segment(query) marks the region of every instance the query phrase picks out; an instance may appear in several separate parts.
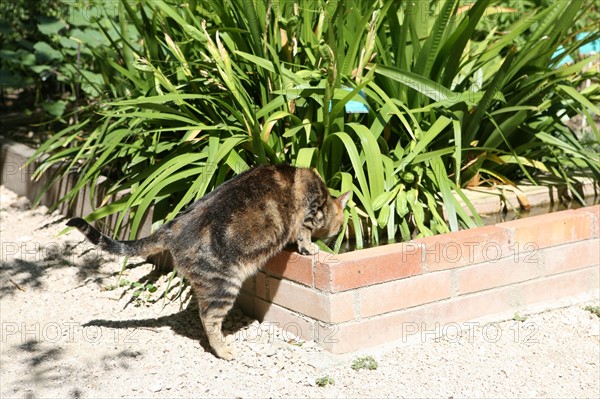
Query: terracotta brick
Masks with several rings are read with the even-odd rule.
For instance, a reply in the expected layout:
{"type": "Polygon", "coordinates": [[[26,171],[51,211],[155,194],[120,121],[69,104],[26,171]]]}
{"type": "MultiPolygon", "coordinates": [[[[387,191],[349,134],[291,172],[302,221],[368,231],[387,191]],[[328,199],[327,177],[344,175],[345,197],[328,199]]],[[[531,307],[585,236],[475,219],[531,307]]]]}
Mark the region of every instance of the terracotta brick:
{"type": "Polygon", "coordinates": [[[337,255],[322,254],[318,257],[315,267],[315,287],[323,291],[332,292],[343,291],[420,274],[422,270],[421,261],[421,254],[419,246],[412,243],[402,243],[385,245],[337,255]]]}
{"type": "Polygon", "coordinates": [[[409,331],[412,335],[415,324],[419,327],[427,320],[423,315],[422,307],[414,308],[377,317],[344,323],[335,324],[328,324],[318,323],[315,337],[315,341],[324,348],[333,353],[340,354],[358,350],[402,339],[409,331]]]}
{"type": "Polygon", "coordinates": [[[590,214],[592,215],[592,224],[593,230],[592,237],[596,238],[600,236],[600,205],[591,206],[578,209],[576,212],[590,214]]]}
{"type": "Polygon", "coordinates": [[[354,293],[350,292],[329,295],[318,292],[314,289],[295,284],[288,281],[269,278],[270,296],[270,301],[276,304],[313,318],[320,321],[329,322],[341,322],[354,319],[354,293]]]}
{"type": "Polygon", "coordinates": [[[579,294],[592,291],[599,293],[600,289],[600,267],[596,266],[573,271],[543,278],[520,284],[517,287],[521,304],[527,305],[579,294]]]}
{"type": "Polygon", "coordinates": [[[544,249],[542,250],[544,261],[544,270],[546,275],[556,274],[587,267],[600,265],[600,239],[596,238],[591,240],[582,241],[544,249]]]}
{"type": "Polygon", "coordinates": [[[269,290],[268,283],[268,276],[263,272],[258,272],[255,276],[255,293],[259,298],[267,300],[270,298],[268,290],[269,290]]]}
{"type": "Polygon", "coordinates": [[[513,283],[525,281],[538,277],[542,275],[542,263],[541,254],[537,253],[523,253],[508,257],[495,262],[488,262],[462,268],[456,271],[457,275],[458,289],[460,294],[475,292],[503,286],[513,283]]]}
{"type": "Polygon", "coordinates": [[[360,308],[360,313],[361,317],[367,317],[390,312],[420,305],[451,297],[451,287],[450,270],[441,272],[431,273],[402,280],[384,283],[369,287],[359,290],[360,308]]]}
{"type": "MultiPolygon", "coordinates": [[[[338,257],[339,255],[335,255],[320,253],[316,256],[316,260],[314,263],[314,287],[323,291],[332,292],[332,280],[334,272],[331,270],[335,270],[335,266],[340,262],[338,257]]],[[[355,254],[359,254],[359,251],[354,251],[355,254]]]]}
{"type": "Polygon", "coordinates": [[[328,319],[323,321],[337,323],[355,319],[357,315],[355,311],[356,307],[355,304],[357,301],[355,292],[345,292],[327,295],[329,302],[329,314],[328,319]]]}
{"type": "Polygon", "coordinates": [[[255,299],[256,297],[252,294],[247,293],[242,291],[236,299],[236,303],[243,312],[248,315],[256,317],[255,312],[256,314],[255,305],[255,299]]]}
{"type": "Polygon", "coordinates": [[[253,315],[261,322],[267,322],[280,328],[284,331],[284,334],[289,334],[290,340],[293,335],[298,336],[306,340],[314,340],[316,328],[315,321],[288,309],[282,307],[256,298],[255,301],[255,311],[253,315]]]}
{"type": "Polygon", "coordinates": [[[550,214],[531,217],[498,224],[496,226],[509,230],[514,233],[514,246],[522,248],[528,245],[538,248],[542,248],[576,241],[590,239],[593,235],[594,228],[592,225],[593,217],[590,213],[568,210],[550,214]]]}
{"type": "MultiPolygon", "coordinates": [[[[502,211],[503,205],[497,195],[492,194],[492,190],[482,187],[475,188],[466,188],[463,192],[480,215],[485,214],[496,214],[502,211]]],[[[467,207],[462,199],[458,199],[460,205],[466,209],[467,207]]],[[[447,217],[447,213],[444,208],[444,216],[447,217]]]]}
{"type": "MultiPolygon", "coordinates": [[[[526,197],[529,203],[533,207],[545,207],[551,203],[555,201],[559,201],[559,196],[556,187],[548,186],[534,186],[524,185],[518,187],[526,197]]],[[[518,199],[515,198],[516,201],[512,203],[518,203],[518,199]]]]}
{"type": "Polygon", "coordinates": [[[508,313],[512,314],[519,308],[515,295],[515,288],[510,286],[462,296],[382,315],[345,323],[319,325],[317,342],[330,352],[337,353],[345,353],[397,340],[404,342],[422,341],[442,334],[446,331],[456,332],[457,327],[466,332],[471,326],[463,323],[490,315],[508,313]]]}
{"type": "Polygon", "coordinates": [[[511,235],[509,231],[493,226],[485,226],[441,235],[414,240],[415,243],[424,244],[423,251],[424,266],[426,271],[434,271],[460,267],[476,263],[485,262],[494,259],[499,259],[510,254],[511,235]]]}
{"type": "Polygon", "coordinates": [[[255,276],[254,276],[247,278],[243,283],[241,289],[242,292],[246,292],[252,294],[254,294],[256,291],[255,276]]]}
{"type": "Polygon", "coordinates": [[[313,286],[312,256],[303,256],[295,252],[285,250],[277,255],[267,263],[264,270],[274,276],[291,280],[309,286],[313,286]]]}
{"type": "Polygon", "coordinates": [[[468,321],[491,315],[504,313],[518,309],[519,303],[516,293],[516,288],[512,286],[507,286],[495,289],[463,295],[430,305],[429,310],[429,315],[430,319],[442,324],[455,323],[459,323],[468,321]]]}

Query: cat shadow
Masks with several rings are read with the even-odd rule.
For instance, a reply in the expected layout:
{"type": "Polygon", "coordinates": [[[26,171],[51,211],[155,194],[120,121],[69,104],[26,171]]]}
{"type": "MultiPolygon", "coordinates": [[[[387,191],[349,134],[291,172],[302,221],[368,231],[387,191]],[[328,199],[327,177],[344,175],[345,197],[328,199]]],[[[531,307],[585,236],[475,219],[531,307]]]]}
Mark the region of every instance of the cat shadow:
{"type": "MultiPolygon", "coordinates": [[[[179,312],[155,318],[120,320],[98,319],[91,320],[82,325],[85,327],[102,327],[114,329],[147,329],[152,330],[163,327],[168,327],[173,333],[199,342],[202,347],[208,352],[213,353],[208,341],[207,336],[200,321],[197,300],[193,294],[192,299],[188,302],[186,307],[179,312]]],[[[237,338],[240,334],[240,331],[251,325],[254,320],[246,316],[236,305],[228,314],[223,323],[223,335],[232,335],[237,338]]]]}
{"type": "MultiPolygon", "coordinates": [[[[98,319],[91,320],[82,325],[86,327],[91,326],[119,329],[147,329],[152,330],[163,327],[167,327],[176,334],[199,342],[206,351],[212,352],[208,339],[199,317],[199,309],[197,300],[194,294],[189,291],[183,300],[186,304],[184,308],[178,312],[155,318],[122,320],[98,319]]],[[[152,269],[145,275],[137,280],[146,284],[159,285],[159,280],[168,272],[174,270],[172,266],[172,259],[168,253],[164,253],[149,258],[139,263],[126,265],[128,270],[149,263],[153,265],[152,269]]],[[[245,315],[236,304],[223,321],[223,334],[237,336],[255,320],[245,315]]],[[[168,290],[168,294],[173,294],[181,288],[182,280],[172,285],[168,290]]],[[[125,306],[127,307],[135,303],[137,298],[133,294],[125,306]]],[[[132,291],[124,291],[121,296],[130,295],[132,291]]],[[[114,277],[121,273],[115,272],[114,277]]]]}

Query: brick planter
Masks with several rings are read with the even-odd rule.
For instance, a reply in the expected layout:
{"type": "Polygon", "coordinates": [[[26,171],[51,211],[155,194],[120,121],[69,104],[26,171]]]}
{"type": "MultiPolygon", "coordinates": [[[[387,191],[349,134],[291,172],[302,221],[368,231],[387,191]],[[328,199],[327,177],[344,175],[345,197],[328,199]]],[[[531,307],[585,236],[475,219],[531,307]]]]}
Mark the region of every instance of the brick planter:
{"type": "Polygon", "coordinates": [[[321,254],[312,258],[286,252],[278,256],[261,272],[246,283],[238,301],[243,310],[261,320],[276,323],[287,332],[317,342],[332,353],[344,353],[396,340],[405,339],[412,335],[437,333],[447,327],[486,316],[504,313],[512,314],[534,304],[585,293],[598,297],[600,293],[600,205],[575,210],[570,210],[417,240],[335,255],[321,254]]]}

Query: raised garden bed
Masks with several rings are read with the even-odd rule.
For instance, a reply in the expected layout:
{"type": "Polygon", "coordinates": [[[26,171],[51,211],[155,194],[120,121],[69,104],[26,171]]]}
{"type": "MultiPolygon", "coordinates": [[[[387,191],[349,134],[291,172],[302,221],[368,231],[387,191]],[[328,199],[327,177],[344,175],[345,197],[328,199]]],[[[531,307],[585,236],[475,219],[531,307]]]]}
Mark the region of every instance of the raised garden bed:
{"type": "MultiPolygon", "coordinates": [[[[450,328],[454,332],[464,323],[486,316],[519,312],[530,305],[580,294],[600,297],[600,204],[579,209],[538,216],[406,242],[335,255],[322,253],[314,257],[301,256],[291,252],[284,252],[273,259],[265,269],[246,282],[238,301],[243,310],[261,320],[276,323],[290,333],[315,341],[331,352],[344,353],[387,342],[425,334],[442,334],[450,328]]],[[[31,153],[26,146],[5,143],[1,149],[2,184],[19,194],[32,198],[40,192],[42,183],[31,183],[30,178],[32,169],[20,168],[31,153]]],[[[60,209],[65,213],[84,215],[91,212],[83,193],[76,207],[60,209]]],[[[67,187],[66,182],[53,188],[41,202],[50,205],[59,198],[67,187]]],[[[546,188],[537,196],[546,202],[556,201],[555,195],[560,196],[560,189],[546,188]]],[[[594,193],[596,182],[582,184],[584,194],[594,193]]]]}
{"type": "Polygon", "coordinates": [[[303,256],[288,252],[279,255],[245,285],[239,303],[245,311],[261,320],[271,321],[293,334],[314,340],[331,352],[344,353],[396,340],[409,340],[412,336],[441,335],[449,329],[454,333],[465,328],[465,322],[492,315],[513,315],[533,304],[586,293],[598,298],[600,294],[600,248],[599,229],[600,205],[574,210],[570,210],[431,237],[336,255],[303,256]]]}

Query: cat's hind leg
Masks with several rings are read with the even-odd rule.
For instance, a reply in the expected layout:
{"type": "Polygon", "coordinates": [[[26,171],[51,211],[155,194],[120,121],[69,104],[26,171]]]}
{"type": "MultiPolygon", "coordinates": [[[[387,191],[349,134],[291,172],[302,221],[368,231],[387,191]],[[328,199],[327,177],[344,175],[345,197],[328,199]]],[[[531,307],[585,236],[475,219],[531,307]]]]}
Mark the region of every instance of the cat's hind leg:
{"type": "Polygon", "coordinates": [[[236,351],[226,337],[222,334],[222,327],[223,321],[233,306],[241,286],[225,279],[219,278],[214,278],[210,285],[195,289],[198,296],[200,318],[211,347],[217,356],[226,360],[233,360],[236,356],[236,351]],[[213,281],[218,279],[220,281],[213,281]]]}
{"type": "Polygon", "coordinates": [[[228,343],[228,337],[224,336],[222,332],[222,323],[225,316],[220,312],[209,312],[203,314],[201,318],[203,326],[209,340],[209,343],[215,354],[220,358],[227,360],[231,360],[235,358],[237,354],[230,341],[228,343]]]}

